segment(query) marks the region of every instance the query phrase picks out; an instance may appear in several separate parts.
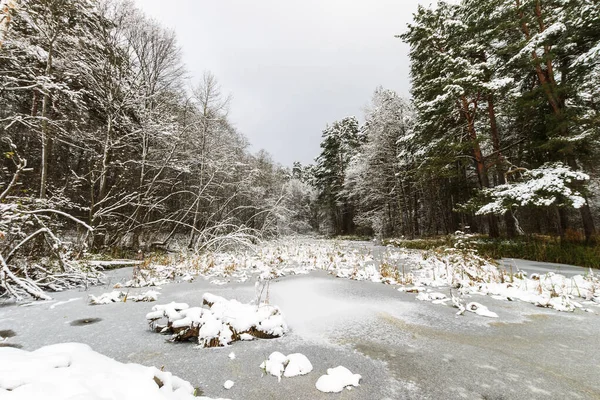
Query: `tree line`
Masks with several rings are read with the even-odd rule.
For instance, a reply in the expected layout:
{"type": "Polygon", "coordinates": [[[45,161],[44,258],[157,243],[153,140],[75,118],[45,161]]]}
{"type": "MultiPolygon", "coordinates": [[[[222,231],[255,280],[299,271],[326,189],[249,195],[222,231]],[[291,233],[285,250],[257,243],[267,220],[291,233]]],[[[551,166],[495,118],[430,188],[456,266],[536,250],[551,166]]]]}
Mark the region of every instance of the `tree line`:
{"type": "MultiPolygon", "coordinates": [[[[248,140],[232,124],[228,117],[230,99],[221,88],[215,76],[208,72],[195,83],[190,84],[175,34],[146,16],[130,1],[106,0],[12,0],[0,2],[0,122],[2,163],[0,173],[0,203],[19,206],[11,212],[44,208],[63,211],[91,227],[85,238],[86,243],[96,249],[115,248],[165,248],[176,238],[191,249],[200,250],[228,240],[235,242],[281,233],[291,226],[298,230],[308,229],[293,209],[296,200],[306,202],[307,190],[300,182],[291,182],[290,172],[274,162],[267,152],[250,153],[248,140]]],[[[1,249],[9,249],[32,232],[32,228],[10,226],[5,205],[1,249]]],[[[58,229],[69,231],[81,226],[67,221],[49,221],[58,229]]]]}
{"type": "Polygon", "coordinates": [[[451,233],[459,229],[488,234],[492,237],[539,233],[564,236],[581,232],[588,241],[595,235],[598,218],[598,199],[594,195],[599,181],[596,171],[600,157],[597,138],[600,131],[600,6],[592,0],[463,0],[458,4],[439,1],[436,6],[419,7],[407,29],[399,38],[410,45],[412,96],[410,102],[383,88],[376,89],[362,127],[353,116],[334,122],[324,130],[320,154],[313,165],[295,167],[306,174],[317,191],[321,229],[334,234],[373,233],[384,237],[395,236],[419,237],[451,233]]]}
{"type": "MultiPolygon", "coordinates": [[[[95,248],[165,247],[176,238],[190,248],[200,249],[228,238],[233,241],[280,233],[318,231],[323,233],[418,237],[452,233],[458,229],[509,237],[525,233],[569,234],[580,230],[588,240],[596,233],[598,210],[596,202],[599,119],[597,99],[600,92],[600,8],[591,0],[524,0],[439,2],[434,6],[420,7],[400,39],[410,45],[412,99],[404,99],[391,90],[376,88],[362,124],[356,117],[346,117],[325,127],[320,154],[312,165],[295,164],[291,171],[276,164],[266,152],[250,153],[248,141],[228,119],[230,99],[210,72],[190,85],[175,34],[143,14],[128,0],[12,0],[2,2],[0,13],[0,127],[2,135],[1,201],[25,209],[59,209],[93,228],[86,242],[95,248]]],[[[65,230],[82,225],[63,222],[65,230]]],[[[24,234],[12,235],[12,243],[24,234]]]]}

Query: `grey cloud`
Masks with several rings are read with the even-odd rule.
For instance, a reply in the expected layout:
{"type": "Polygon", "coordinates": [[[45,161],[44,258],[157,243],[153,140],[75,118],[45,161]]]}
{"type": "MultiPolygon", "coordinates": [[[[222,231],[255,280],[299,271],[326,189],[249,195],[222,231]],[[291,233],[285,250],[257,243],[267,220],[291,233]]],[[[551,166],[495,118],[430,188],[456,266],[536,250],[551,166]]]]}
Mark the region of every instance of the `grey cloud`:
{"type": "Polygon", "coordinates": [[[200,77],[203,70],[211,70],[219,80],[224,90],[233,94],[230,117],[238,129],[248,137],[254,151],[263,148],[271,153],[276,161],[288,165],[297,160],[307,164],[318,154],[322,128],[328,123],[348,115],[361,117],[374,89],[379,85],[409,96],[408,47],[393,35],[403,32],[419,1],[363,0],[358,1],[336,0],[263,0],[259,1],[231,0],[209,1],[175,0],[168,2],[156,0],[138,0],[137,4],[148,14],[176,32],[183,50],[185,63],[192,77],[200,77]]]}

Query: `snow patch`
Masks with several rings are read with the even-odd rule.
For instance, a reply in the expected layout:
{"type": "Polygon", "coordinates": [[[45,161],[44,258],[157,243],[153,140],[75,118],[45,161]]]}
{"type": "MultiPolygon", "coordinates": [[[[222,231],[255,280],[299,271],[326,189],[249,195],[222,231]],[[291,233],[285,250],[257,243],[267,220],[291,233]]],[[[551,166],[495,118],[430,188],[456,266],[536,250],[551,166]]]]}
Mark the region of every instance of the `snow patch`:
{"type": "Polygon", "coordinates": [[[8,393],[10,398],[58,400],[66,399],[107,400],[136,399],[153,400],[178,399],[176,400],[199,399],[194,396],[195,390],[190,383],[171,374],[153,367],[148,367],[137,364],[124,364],[93,351],[88,345],[75,343],[63,343],[44,347],[31,352],[13,348],[0,348],[0,392],[8,393]]]}
{"type": "Polygon", "coordinates": [[[346,368],[342,366],[339,366],[335,368],[331,368],[327,370],[327,375],[324,375],[319,378],[316,383],[316,387],[319,391],[333,393],[341,392],[344,388],[352,386],[358,387],[362,377],[358,374],[354,374],[346,368]]]}
{"type": "Polygon", "coordinates": [[[149,290],[145,292],[138,295],[129,295],[122,291],[117,290],[109,293],[104,293],[99,296],[89,295],[89,305],[103,305],[112,303],[117,302],[125,302],[129,300],[137,302],[143,301],[144,302],[150,302],[157,301],[160,294],[159,292],[153,290],[149,290]]]}
{"type": "Polygon", "coordinates": [[[232,388],[234,386],[234,382],[231,380],[227,380],[223,385],[224,388],[228,390],[232,388]]]}
{"type": "Polygon", "coordinates": [[[491,311],[485,306],[479,303],[475,302],[471,302],[466,305],[466,310],[474,313],[478,315],[484,316],[492,318],[498,318],[497,314],[491,311]]]}
{"type": "Polygon", "coordinates": [[[264,370],[267,373],[277,377],[280,382],[282,375],[285,377],[292,377],[309,374],[313,370],[313,366],[306,356],[300,353],[294,353],[286,356],[279,352],[273,352],[268,359],[261,363],[260,368],[264,370]]]}

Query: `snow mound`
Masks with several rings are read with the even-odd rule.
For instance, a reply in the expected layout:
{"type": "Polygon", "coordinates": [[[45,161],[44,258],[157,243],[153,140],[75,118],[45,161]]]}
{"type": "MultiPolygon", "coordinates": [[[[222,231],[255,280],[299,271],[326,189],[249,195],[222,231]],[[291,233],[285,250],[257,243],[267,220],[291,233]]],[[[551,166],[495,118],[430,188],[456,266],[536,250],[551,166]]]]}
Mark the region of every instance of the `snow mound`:
{"type": "Polygon", "coordinates": [[[232,388],[234,386],[234,382],[231,380],[227,380],[223,385],[224,388],[228,390],[232,388]]]}
{"type": "Polygon", "coordinates": [[[127,293],[120,291],[113,291],[109,293],[104,293],[99,296],[89,295],[89,305],[100,305],[109,304],[115,302],[124,302],[128,300],[138,302],[142,301],[147,302],[157,301],[158,299],[159,292],[153,290],[149,290],[145,292],[138,295],[128,295],[127,293]]]}
{"type": "Polygon", "coordinates": [[[170,340],[175,341],[197,340],[201,347],[212,347],[225,346],[237,340],[248,340],[248,337],[268,339],[283,336],[289,329],[278,307],[266,304],[255,305],[242,303],[206,293],[203,297],[203,307],[190,307],[184,303],[174,303],[154,306],[151,312],[147,314],[146,318],[155,331],[172,335],[170,340]],[[156,323],[163,318],[167,318],[167,324],[163,325],[156,323]]]}
{"type": "Polygon", "coordinates": [[[120,291],[113,291],[109,293],[104,293],[99,296],[89,295],[89,305],[100,305],[109,304],[115,302],[120,302],[125,293],[120,291]]]}
{"type": "Polygon", "coordinates": [[[194,396],[195,390],[190,383],[171,374],[153,367],[148,367],[137,364],[124,364],[93,351],[88,345],[75,343],[66,343],[47,346],[31,352],[13,348],[0,348],[0,397],[8,399],[36,399],[57,400],[70,399],[103,400],[139,399],[150,400],[162,400],[169,399],[186,400],[199,399],[194,396]]]}
{"type": "Polygon", "coordinates": [[[281,381],[281,377],[285,369],[285,366],[287,362],[287,357],[279,352],[273,352],[266,361],[260,364],[260,368],[264,370],[267,373],[277,377],[281,381]]]}
{"type": "Polygon", "coordinates": [[[327,375],[323,375],[316,381],[316,387],[319,391],[333,393],[341,392],[344,388],[352,386],[358,387],[362,377],[358,374],[354,374],[346,368],[342,366],[339,366],[335,368],[331,368],[327,370],[327,375]]]}
{"type": "Polygon", "coordinates": [[[142,293],[138,295],[128,296],[127,299],[130,300],[137,302],[151,302],[156,301],[158,300],[158,296],[161,293],[154,290],[149,290],[147,291],[142,293]]]}
{"type": "Polygon", "coordinates": [[[300,353],[294,353],[287,356],[288,362],[284,372],[284,377],[292,377],[309,374],[313,369],[312,365],[306,356],[300,353]]]}
{"type": "Polygon", "coordinates": [[[282,375],[285,377],[292,377],[309,374],[313,370],[313,366],[306,356],[300,353],[293,353],[286,356],[279,352],[273,352],[268,359],[261,363],[260,368],[264,370],[267,373],[277,377],[280,382],[282,375]]]}

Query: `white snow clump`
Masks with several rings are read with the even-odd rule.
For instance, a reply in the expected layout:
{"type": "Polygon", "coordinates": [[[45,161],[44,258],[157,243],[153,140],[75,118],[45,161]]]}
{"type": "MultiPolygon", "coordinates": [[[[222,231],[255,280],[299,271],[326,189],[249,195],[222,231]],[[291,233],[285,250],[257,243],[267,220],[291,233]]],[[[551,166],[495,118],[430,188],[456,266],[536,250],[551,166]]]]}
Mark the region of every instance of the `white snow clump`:
{"type": "Polygon", "coordinates": [[[327,370],[327,375],[323,375],[316,381],[316,387],[319,391],[333,393],[341,392],[344,388],[353,386],[357,387],[362,377],[358,374],[354,374],[346,368],[342,366],[339,366],[335,368],[331,368],[327,370]]]}
{"type": "Polygon", "coordinates": [[[279,352],[273,352],[268,359],[261,363],[260,368],[272,375],[277,377],[280,382],[282,375],[285,377],[292,377],[309,374],[314,368],[306,356],[300,353],[293,353],[286,356],[279,352]]]}

